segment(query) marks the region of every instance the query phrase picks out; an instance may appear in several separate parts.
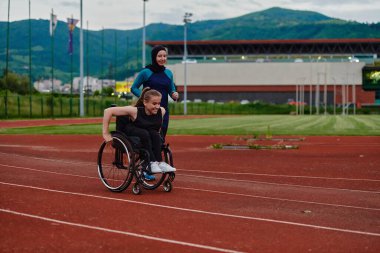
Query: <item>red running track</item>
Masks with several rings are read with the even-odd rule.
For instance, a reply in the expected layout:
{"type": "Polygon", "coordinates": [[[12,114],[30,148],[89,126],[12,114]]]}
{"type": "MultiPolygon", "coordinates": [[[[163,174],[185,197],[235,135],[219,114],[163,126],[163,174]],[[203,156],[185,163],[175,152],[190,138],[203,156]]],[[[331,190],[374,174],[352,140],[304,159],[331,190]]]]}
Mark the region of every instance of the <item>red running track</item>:
{"type": "Polygon", "coordinates": [[[171,194],[164,192],[162,188],[152,191],[144,190],[142,195],[133,196],[130,186],[124,193],[112,193],[103,186],[98,178],[96,161],[98,149],[102,141],[100,136],[81,135],[77,136],[0,135],[0,252],[7,252],[329,252],[380,252],[380,137],[306,137],[304,141],[295,142],[301,147],[297,150],[217,150],[209,148],[212,143],[231,143],[237,140],[232,136],[168,136],[174,155],[174,163],[178,170],[171,194]]]}

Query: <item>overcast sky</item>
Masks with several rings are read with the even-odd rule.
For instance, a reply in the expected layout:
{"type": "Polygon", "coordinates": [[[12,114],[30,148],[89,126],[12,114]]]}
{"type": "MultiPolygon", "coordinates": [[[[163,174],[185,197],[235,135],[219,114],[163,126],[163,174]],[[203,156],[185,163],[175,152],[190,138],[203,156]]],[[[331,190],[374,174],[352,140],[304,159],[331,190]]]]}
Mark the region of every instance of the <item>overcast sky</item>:
{"type": "MultiPolygon", "coordinates": [[[[182,24],[183,16],[185,12],[189,12],[193,13],[193,21],[197,21],[237,17],[246,14],[263,10],[275,6],[289,9],[315,11],[331,17],[347,20],[354,20],[360,22],[380,22],[380,0],[262,0],[152,0],[148,0],[145,5],[146,7],[146,24],[161,22],[168,24],[182,24]]],[[[83,0],[83,26],[87,27],[86,22],[88,21],[90,30],[99,30],[103,28],[113,28],[125,30],[141,28],[143,23],[143,0],[83,0]]],[[[66,21],[66,18],[72,15],[79,20],[80,14],[80,0],[30,0],[31,4],[31,19],[49,19],[49,15],[53,9],[59,20],[66,21]]],[[[29,0],[11,0],[10,13],[10,20],[13,21],[17,20],[28,19],[29,15],[29,0]]],[[[0,21],[7,21],[8,17],[8,0],[0,0],[0,21]]]]}

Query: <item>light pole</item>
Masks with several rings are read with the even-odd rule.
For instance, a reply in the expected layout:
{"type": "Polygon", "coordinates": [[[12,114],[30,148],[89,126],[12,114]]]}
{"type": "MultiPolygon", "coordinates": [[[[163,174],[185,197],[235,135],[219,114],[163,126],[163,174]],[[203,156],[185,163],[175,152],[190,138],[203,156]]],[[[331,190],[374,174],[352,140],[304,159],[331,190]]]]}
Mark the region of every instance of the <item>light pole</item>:
{"type": "Polygon", "coordinates": [[[31,5],[31,1],[29,0],[29,99],[30,119],[32,116],[32,70],[31,63],[32,65],[32,60],[31,41],[31,5]]]}
{"type": "Polygon", "coordinates": [[[187,24],[191,22],[191,21],[190,17],[194,14],[186,12],[183,19],[184,23],[184,54],[183,58],[184,64],[184,115],[187,115],[187,24]]]}
{"type": "Polygon", "coordinates": [[[7,27],[7,31],[6,50],[6,58],[5,77],[5,117],[8,118],[8,91],[7,91],[9,87],[8,80],[8,74],[9,56],[9,48],[10,42],[9,44],[10,39],[10,35],[9,37],[10,31],[10,0],[8,0],[8,12],[7,27]]]}
{"type": "Polygon", "coordinates": [[[81,117],[85,116],[84,107],[84,102],[83,83],[84,69],[83,64],[84,66],[83,59],[84,61],[83,56],[83,4],[82,0],[80,0],[80,81],[79,85],[80,101],[80,117],[81,117]]]}
{"type": "Polygon", "coordinates": [[[145,44],[146,36],[145,19],[145,6],[146,4],[145,3],[149,0],[143,0],[143,26],[142,43],[142,68],[146,67],[145,66],[146,55],[145,44]]]}

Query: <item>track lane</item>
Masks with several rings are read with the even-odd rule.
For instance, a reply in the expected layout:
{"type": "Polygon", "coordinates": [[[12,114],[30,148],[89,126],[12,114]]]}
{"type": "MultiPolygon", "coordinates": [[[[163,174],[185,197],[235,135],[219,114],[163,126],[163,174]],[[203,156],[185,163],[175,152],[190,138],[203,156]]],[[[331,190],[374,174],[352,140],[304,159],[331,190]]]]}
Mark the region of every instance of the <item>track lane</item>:
{"type": "MultiPolygon", "coordinates": [[[[364,210],[368,207],[376,208],[379,203],[378,193],[357,192],[307,187],[287,186],[278,182],[273,182],[271,178],[279,178],[285,182],[294,176],[309,177],[337,177],[335,170],[349,172],[344,178],[355,179],[359,173],[362,179],[371,178],[376,183],[376,169],[370,166],[362,174],[348,167],[350,162],[344,162],[341,168],[335,165],[324,170],[329,173],[324,174],[322,167],[315,167],[305,170],[303,163],[283,174],[283,167],[263,173],[261,167],[253,166],[252,178],[238,184],[228,183],[227,179],[240,180],[240,176],[228,174],[219,179],[214,175],[221,169],[213,165],[199,167],[210,178],[200,178],[190,172],[193,168],[184,167],[184,171],[179,171],[174,186],[173,192],[169,194],[159,191],[144,191],[143,196],[134,196],[129,192],[114,194],[106,191],[96,178],[96,172],[89,164],[95,164],[93,151],[96,145],[87,144],[88,150],[80,151],[85,144],[80,145],[70,151],[69,144],[55,143],[52,137],[45,146],[49,148],[34,148],[30,143],[28,149],[23,151],[17,146],[11,151],[18,154],[29,155],[28,159],[23,160],[19,158],[10,160],[6,158],[10,149],[0,145],[0,152],[6,152],[4,156],[0,156],[1,163],[8,162],[6,166],[0,167],[1,178],[4,174],[10,176],[8,183],[25,183],[23,187],[28,187],[28,194],[14,197],[14,203],[19,203],[18,209],[26,208],[34,204],[22,205],[34,198],[41,199],[41,194],[34,192],[41,191],[29,187],[41,187],[45,186],[67,192],[87,195],[77,197],[86,199],[93,194],[101,199],[88,206],[96,208],[97,202],[104,202],[103,196],[117,196],[121,199],[111,201],[116,202],[129,200],[141,202],[142,197],[145,203],[164,206],[157,207],[162,212],[174,203],[174,211],[165,212],[175,221],[173,228],[179,230],[190,227],[199,228],[203,235],[218,234],[212,224],[203,219],[202,215],[213,216],[212,220],[220,226],[219,230],[228,246],[235,244],[224,235],[229,233],[227,227],[232,219],[250,218],[246,230],[243,222],[231,223],[235,227],[242,228],[246,233],[236,232],[237,238],[248,234],[254,243],[248,247],[247,252],[276,252],[280,249],[284,252],[316,250],[327,252],[376,252],[380,245],[368,233],[377,233],[378,221],[378,210],[364,210]],[[183,215],[184,209],[199,210],[201,205],[203,211],[194,215],[183,215]],[[339,206],[320,207],[327,203],[336,204],[353,204],[359,208],[339,206]],[[291,223],[309,224],[304,221],[316,222],[313,227],[301,227],[291,223]],[[199,220],[204,222],[205,227],[184,222],[195,222],[199,220]],[[294,203],[285,199],[291,197],[296,201],[309,201],[309,203],[294,203]],[[32,170],[8,167],[10,166],[26,167],[25,164],[30,165],[32,170]],[[354,228],[358,229],[364,234],[358,234],[347,232],[354,228]],[[40,162],[35,165],[31,156],[39,156],[40,162]],[[337,225],[338,230],[323,229],[324,221],[330,229],[337,225]],[[217,212],[223,214],[221,220],[214,217],[217,212]],[[298,210],[312,212],[298,214],[298,210]],[[254,178],[263,180],[263,182],[254,182],[254,178]],[[322,203],[310,203],[317,199],[322,203]],[[332,220],[341,214],[341,219],[332,220]],[[279,177],[263,175],[268,173],[279,177]],[[346,242],[356,241],[351,245],[346,242]],[[280,196],[284,199],[274,199],[280,196]]],[[[224,153],[219,162],[234,158],[233,154],[206,149],[201,158],[214,156],[219,153],[224,153]]],[[[185,164],[182,155],[192,150],[178,145],[179,155],[175,154],[175,164],[185,164]]],[[[152,207],[135,208],[141,203],[132,205],[127,204],[133,215],[137,208],[144,213],[152,207]]],[[[378,166],[378,161],[370,153],[368,162],[378,166]]],[[[248,166],[243,164],[242,168],[238,169],[237,173],[247,173],[248,166]]],[[[238,249],[246,249],[247,240],[243,240],[238,249]]],[[[217,240],[205,236],[204,240],[219,244],[217,240]]],[[[49,192],[46,198],[64,194],[49,192]]],[[[192,238],[188,231],[180,235],[184,238],[192,238]]],[[[58,209],[59,203],[52,202],[52,210],[58,209]]],[[[62,198],[64,203],[71,203],[67,197],[53,197],[62,198]]],[[[271,158],[274,152],[260,154],[269,155],[267,159],[271,158]]],[[[77,145],[75,138],[68,138],[73,141],[72,145],[77,145]]],[[[368,186],[366,182],[361,182],[366,190],[368,186]]],[[[69,213],[69,218],[76,217],[74,213],[69,213]]],[[[331,180],[327,179],[326,185],[331,185],[331,180]]],[[[26,209],[22,213],[29,214],[30,210],[26,209]]],[[[337,161],[328,156],[327,160],[337,161]]],[[[73,208],[80,214],[81,209],[73,208]]],[[[167,218],[161,218],[166,224],[167,218]]],[[[106,208],[105,213],[112,213],[106,208]]],[[[44,205],[38,207],[43,211],[44,205]]],[[[321,180],[309,178],[305,180],[321,180]]],[[[48,210],[44,215],[51,214],[48,210]]],[[[366,164],[359,159],[360,164],[366,164]]],[[[0,204],[4,204],[2,197],[0,204]]],[[[239,153],[240,159],[243,153],[239,153]]]]}
{"type": "MultiPolygon", "coordinates": [[[[136,208],[136,203],[131,203],[127,200],[119,200],[116,204],[114,198],[102,198],[100,203],[97,197],[67,192],[27,188],[17,190],[32,193],[33,199],[25,200],[13,190],[9,195],[13,210],[22,213],[29,212],[37,213],[38,216],[67,221],[74,223],[85,224],[89,222],[92,226],[105,227],[122,231],[127,227],[129,232],[140,234],[154,233],[156,237],[170,237],[172,241],[177,237],[186,238],[190,241],[197,241],[197,245],[207,241],[209,246],[213,241],[219,245],[229,244],[240,250],[250,252],[262,247],[267,249],[271,247],[278,248],[285,247],[289,244],[295,246],[299,241],[306,240],[308,245],[297,246],[298,250],[303,251],[309,248],[319,248],[321,243],[318,234],[322,233],[329,238],[335,238],[337,243],[347,240],[355,240],[351,248],[361,248],[368,244],[377,246],[378,236],[365,233],[359,234],[349,230],[327,230],[320,226],[310,227],[300,227],[290,223],[274,223],[264,219],[251,219],[241,222],[242,218],[238,216],[223,216],[202,212],[189,212],[184,215],[182,210],[176,210],[157,212],[156,208],[162,209],[162,205],[154,205],[146,203],[150,208],[136,208]],[[266,236],[270,234],[275,238],[287,239],[274,242],[266,236]],[[139,219],[130,219],[138,216],[144,221],[145,226],[141,226],[139,219]],[[104,213],[112,213],[112,217],[105,217],[104,213]],[[34,206],[33,212],[28,206],[29,203],[34,206]],[[163,224],[170,224],[170,226],[161,227],[163,224]],[[274,232],[273,226],[278,227],[274,232]],[[261,242],[257,245],[253,242],[261,242]]],[[[1,191],[4,192],[4,187],[0,187],[1,191]]],[[[331,244],[333,240],[328,240],[331,244]]],[[[285,250],[283,252],[293,252],[285,250]]],[[[342,247],[347,250],[350,248],[342,247]]]]}
{"type": "MultiPolygon", "coordinates": [[[[274,219],[309,224],[314,224],[324,226],[331,226],[339,228],[349,228],[353,230],[360,230],[364,227],[370,230],[380,227],[378,223],[373,220],[376,216],[380,214],[379,210],[343,208],[342,206],[336,206],[322,205],[315,203],[306,203],[302,202],[288,201],[271,198],[248,198],[241,195],[223,194],[218,194],[208,191],[192,191],[179,189],[174,193],[162,199],[157,199],[157,195],[165,195],[161,188],[154,191],[146,193],[145,201],[153,203],[160,203],[169,206],[174,206],[180,208],[192,209],[197,210],[200,205],[202,205],[202,210],[210,212],[217,212],[223,205],[223,212],[227,214],[250,217],[257,217],[265,219],[274,219]],[[359,219],[351,220],[353,214],[359,217],[359,219]],[[311,211],[309,215],[304,213],[305,210],[311,211]]],[[[73,180],[67,180],[68,177],[64,175],[50,174],[45,175],[38,171],[27,171],[11,179],[15,182],[24,182],[25,185],[32,180],[33,186],[42,187],[48,186],[65,191],[75,190],[90,195],[94,188],[99,188],[98,194],[110,193],[101,190],[99,181],[92,177],[78,177],[73,180]]],[[[6,173],[6,169],[1,170],[1,175],[4,179],[15,167],[9,167],[9,173],[6,173]]],[[[376,194],[362,195],[362,197],[373,198],[376,203],[376,194]]],[[[135,196],[131,195],[130,199],[138,200],[140,196],[135,196]]],[[[282,187],[280,191],[288,191],[289,189],[282,187]]]]}

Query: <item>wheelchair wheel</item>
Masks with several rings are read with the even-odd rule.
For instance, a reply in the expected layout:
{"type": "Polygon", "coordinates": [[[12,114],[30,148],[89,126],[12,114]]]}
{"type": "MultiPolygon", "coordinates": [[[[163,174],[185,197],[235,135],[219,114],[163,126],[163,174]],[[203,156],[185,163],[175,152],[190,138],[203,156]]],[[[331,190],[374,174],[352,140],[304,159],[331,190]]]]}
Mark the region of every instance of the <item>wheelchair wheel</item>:
{"type": "MultiPolygon", "coordinates": [[[[148,171],[146,166],[140,166],[137,172],[141,173],[138,175],[141,180],[141,185],[146,189],[151,190],[155,189],[161,185],[169,174],[170,182],[168,187],[165,183],[166,188],[170,190],[164,190],[170,193],[171,189],[172,189],[171,183],[174,179],[175,175],[174,172],[168,173],[162,173],[154,174],[155,179],[153,180],[147,180],[142,173],[147,173],[147,170],[148,171]]],[[[162,153],[163,161],[164,161],[172,166],[173,166],[173,160],[171,151],[168,145],[169,144],[167,144],[162,147],[162,153]]],[[[141,163],[139,164],[144,164],[144,162],[136,162],[136,164],[141,163]]]]}
{"type": "Polygon", "coordinates": [[[169,146],[169,144],[165,144],[162,148],[162,153],[163,159],[165,162],[173,167],[174,167],[173,159],[171,150],[169,146]]]}
{"type": "Polygon", "coordinates": [[[172,189],[172,185],[170,180],[166,180],[163,185],[163,188],[165,192],[170,192],[172,189]]]}
{"type": "MultiPolygon", "coordinates": [[[[171,165],[173,168],[174,166],[173,158],[171,150],[169,146],[169,144],[165,144],[162,148],[162,151],[163,159],[166,163],[171,165]]],[[[175,178],[175,172],[171,172],[169,173],[168,174],[168,178],[170,182],[173,182],[175,178]]]]}
{"type": "Polygon", "coordinates": [[[132,190],[133,194],[137,195],[141,194],[141,189],[138,183],[135,183],[132,188],[132,190]]]}
{"type": "Polygon", "coordinates": [[[148,166],[149,162],[146,162],[141,156],[137,156],[135,161],[136,167],[136,171],[135,171],[137,178],[138,178],[140,183],[144,189],[152,190],[155,189],[160,186],[165,179],[166,178],[166,174],[160,173],[153,174],[149,174],[149,171],[148,166]],[[144,176],[147,174],[152,175],[154,176],[152,177],[144,176]]]}
{"type": "Polygon", "coordinates": [[[104,185],[110,190],[114,192],[120,192],[126,189],[130,184],[133,178],[133,173],[129,170],[134,163],[134,157],[131,146],[122,136],[117,134],[112,134],[113,140],[109,142],[103,142],[99,150],[98,155],[98,173],[101,180],[104,185]]]}

